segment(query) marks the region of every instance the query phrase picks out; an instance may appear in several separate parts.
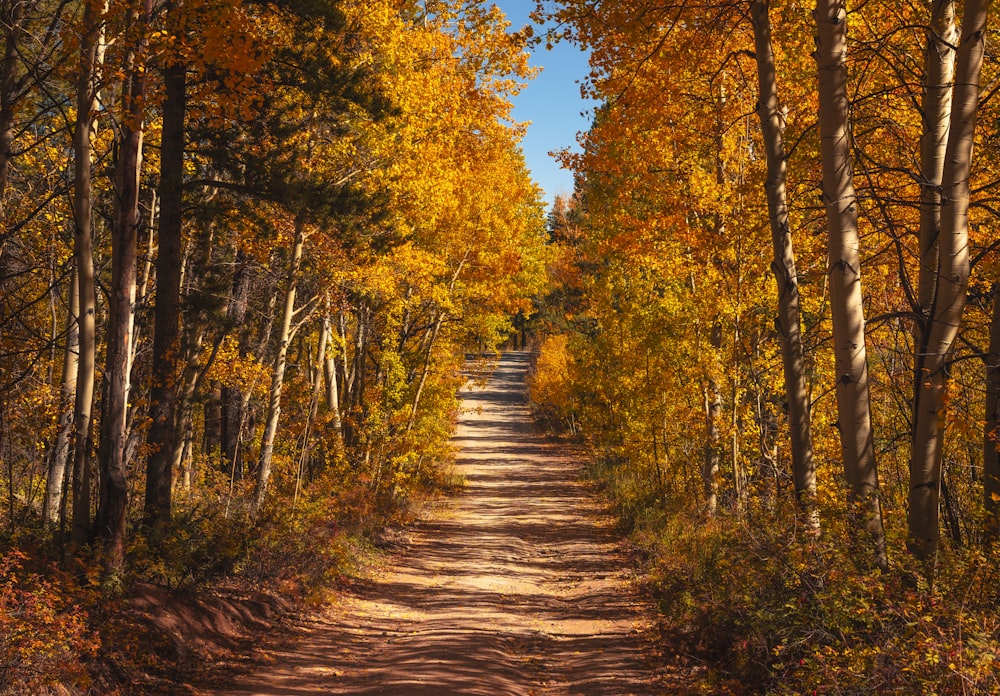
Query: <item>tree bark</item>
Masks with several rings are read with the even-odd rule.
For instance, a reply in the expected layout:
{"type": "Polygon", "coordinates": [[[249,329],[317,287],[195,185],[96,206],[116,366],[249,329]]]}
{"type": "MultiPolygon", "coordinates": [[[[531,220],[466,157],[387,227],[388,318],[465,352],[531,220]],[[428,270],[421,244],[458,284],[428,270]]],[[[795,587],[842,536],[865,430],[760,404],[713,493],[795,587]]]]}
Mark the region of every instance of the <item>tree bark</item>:
{"type": "Polygon", "coordinates": [[[74,404],[78,373],[79,351],[79,330],[78,325],[79,303],[79,285],[75,269],[71,275],[69,302],[66,326],[66,343],[63,356],[62,383],[60,406],[60,425],[49,463],[42,518],[49,524],[58,524],[64,494],[66,469],[69,458],[71,440],[73,429],[74,404]]]}
{"type": "Polygon", "coordinates": [[[303,481],[311,468],[308,466],[310,458],[310,444],[313,425],[317,415],[324,384],[324,370],[323,366],[327,364],[326,355],[329,336],[329,322],[325,319],[321,329],[317,349],[316,368],[312,383],[313,387],[305,427],[304,427],[293,501],[293,506],[297,504],[303,481]]]}
{"type": "MultiPolygon", "coordinates": [[[[328,348],[325,352],[323,363],[323,372],[326,386],[325,395],[327,407],[332,417],[333,428],[338,438],[342,436],[342,424],[340,411],[337,372],[336,357],[335,351],[328,348]]],[[[325,334],[326,341],[329,342],[332,337],[332,323],[328,308],[324,315],[322,330],[325,334]]]]}
{"type": "Polygon", "coordinates": [[[85,6],[80,42],[80,59],[76,99],[77,112],[74,134],[74,215],[75,220],[74,257],[79,287],[79,357],[73,423],[73,495],[71,541],[78,546],[88,542],[91,532],[90,510],[92,415],[96,368],[96,300],[93,246],[92,181],[91,171],[92,145],[101,36],[107,6],[87,2],[85,6]]]}
{"type": "Polygon", "coordinates": [[[915,371],[917,386],[914,401],[913,431],[910,464],[910,485],[908,527],[908,548],[920,560],[929,561],[935,557],[940,539],[939,506],[941,482],[942,435],[946,412],[947,367],[946,360],[958,331],[966,299],[970,266],[968,239],[969,180],[971,168],[973,141],[978,108],[979,82],[985,47],[984,39],[989,0],[970,0],[965,7],[961,38],[957,53],[951,117],[941,187],[941,224],[937,273],[927,329],[923,342],[917,346],[915,371]]]}
{"type": "Polygon", "coordinates": [[[163,525],[171,518],[172,466],[177,390],[176,366],[179,348],[181,257],[181,237],[183,222],[183,166],[185,143],[184,125],[186,105],[186,65],[174,63],[165,70],[165,96],[163,104],[161,161],[159,246],[156,267],[157,287],[156,292],[150,397],[151,424],[148,439],[150,451],[147,467],[144,509],[145,522],[154,525],[163,525]]]}
{"type": "Polygon", "coordinates": [[[768,0],[751,3],[751,15],[754,31],[759,94],[757,110],[761,125],[766,156],[767,178],[765,185],[772,236],[773,258],[772,266],[778,293],[778,312],[775,323],[780,339],[785,391],[785,400],[790,433],[793,476],[796,500],[811,527],[818,528],[819,520],[815,507],[816,477],[811,433],[808,390],[806,381],[801,336],[800,308],[797,273],[786,198],[787,167],[784,140],[784,115],[778,96],[774,54],[772,47],[768,0]]]}
{"type": "MultiPolygon", "coordinates": [[[[243,475],[243,466],[240,458],[240,441],[242,437],[242,425],[245,419],[243,411],[244,397],[239,387],[223,387],[222,397],[221,448],[224,461],[229,466],[228,474],[240,480],[243,475]]],[[[237,259],[237,269],[233,280],[231,293],[227,309],[227,323],[233,327],[242,327],[246,320],[250,283],[250,273],[245,256],[238,252],[237,259]]],[[[241,357],[245,356],[247,345],[246,333],[240,338],[240,351],[241,357]]]]}
{"type": "MultiPolygon", "coordinates": [[[[102,403],[100,449],[100,490],[97,530],[104,543],[104,570],[110,574],[121,572],[124,561],[127,497],[125,446],[137,276],[140,180],[141,174],[146,85],[145,61],[148,42],[144,37],[138,39],[127,60],[130,79],[124,98],[124,112],[116,171],[117,219],[112,236],[112,281],[110,295],[110,319],[106,338],[105,397],[102,403]]],[[[150,22],[153,6],[152,0],[143,0],[141,8],[135,15],[138,26],[144,27],[150,22]]]]}
{"type": "Polygon", "coordinates": [[[992,290],[993,296],[993,309],[990,327],[990,342],[986,365],[987,375],[986,411],[984,443],[984,504],[986,513],[985,534],[988,543],[995,543],[1000,536],[1000,283],[994,283],[992,290]]]}
{"type": "Polygon", "coordinates": [[[2,63],[0,63],[0,224],[6,224],[4,200],[10,169],[13,141],[13,130],[16,104],[18,51],[23,33],[22,23],[24,18],[27,3],[15,0],[3,3],[3,22],[5,29],[5,42],[2,63]]]}
{"type": "Polygon", "coordinates": [[[865,338],[856,196],[853,181],[847,87],[847,14],[844,0],[818,0],[815,13],[817,26],[816,57],[818,70],[819,110],[823,180],[823,198],[827,219],[830,298],[835,356],[838,419],[845,475],[851,491],[851,506],[858,506],[864,518],[863,526],[871,537],[877,565],[884,568],[888,565],[880,506],[871,417],[865,338]]]}
{"type": "Polygon", "coordinates": [[[252,510],[256,514],[262,509],[270,477],[274,445],[280,414],[280,408],[288,348],[292,337],[291,331],[298,278],[305,238],[305,226],[301,215],[296,221],[295,237],[288,269],[280,332],[278,339],[278,348],[275,358],[265,420],[265,427],[258,464],[255,493],[252,510]]]}
{"type": "Polygon", "coordinates": [[[919,308],[916,337],[921,342],[927,329],[927,318],[933,304],[938,266],[938,247],[941,213],[941,188],[949,130],[955,58],[956,33],[954,0],[930,0],[930,24],[928,28],[925,52],[922,105],[923,129],[921,139],[921,183],[919,245],[920,262],[917,293],[919,308]]]}
{"type": "Polygon", "coordinates": [[[704,389],[704,405],[706,420],[706,439],[704,447],[704,458],[702,470],[703,489],[706,515],[711,518],[716,514],[717,508],[719,471],[720,467],[719,443],[720,437],[719,420],[721,416],[722,404],[721,394],[715,379],[709,379],[704,389]]]}

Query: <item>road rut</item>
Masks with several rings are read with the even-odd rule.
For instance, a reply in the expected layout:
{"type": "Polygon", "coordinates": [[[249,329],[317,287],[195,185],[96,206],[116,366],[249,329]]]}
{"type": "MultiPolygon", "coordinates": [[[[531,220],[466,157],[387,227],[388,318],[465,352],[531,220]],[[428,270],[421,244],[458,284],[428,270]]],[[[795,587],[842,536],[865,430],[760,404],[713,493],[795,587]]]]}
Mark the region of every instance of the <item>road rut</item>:
{"type": "Polygon", "coordinates": [[[652,662],[651,608],[638,597],[629,579],[627,554],[610,521],[579,479],[579,459],[537,430],[524,397],[527,354],[506,353],[484,388],[471,385],[462,393],[463,407],[454,441],[458,449],[456,469],[465,478],[465,489],[440,511],[410,530],[410,541],[385,571],[360,584],[319,617],[303,625],[301,633],[252,673],[237,679],[227,693],[233,696],[344,694],[421,695],[614,696],[659,694],[652,662]]]}

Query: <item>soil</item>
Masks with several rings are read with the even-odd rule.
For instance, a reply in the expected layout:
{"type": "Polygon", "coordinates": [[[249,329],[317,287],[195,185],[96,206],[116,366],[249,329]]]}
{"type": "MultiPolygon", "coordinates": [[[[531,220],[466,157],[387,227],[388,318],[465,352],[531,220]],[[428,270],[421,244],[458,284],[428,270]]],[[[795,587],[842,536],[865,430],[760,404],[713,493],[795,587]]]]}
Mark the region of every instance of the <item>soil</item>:
{"type": "Polygon", "coordinates": [[[202,693],[232,696],[268,695],[369,694],[417,696],[435,694],[625,696],[665,693],[664,674],[658,674],[653,608],[642,598],[629,568],[635,567],[612,521],[579,478],[580,459],[572,450],[538,432],[523,394],[528,355],[506,354],[485,386],[472,384],[462,394],[463,406],[455,439],[458,474],[464,477],[465,489],[428,519],[411,527],[386,567],[352,586],[320,615],[301,622],[288,642],[259,651],[254,669],[202,693]]]}

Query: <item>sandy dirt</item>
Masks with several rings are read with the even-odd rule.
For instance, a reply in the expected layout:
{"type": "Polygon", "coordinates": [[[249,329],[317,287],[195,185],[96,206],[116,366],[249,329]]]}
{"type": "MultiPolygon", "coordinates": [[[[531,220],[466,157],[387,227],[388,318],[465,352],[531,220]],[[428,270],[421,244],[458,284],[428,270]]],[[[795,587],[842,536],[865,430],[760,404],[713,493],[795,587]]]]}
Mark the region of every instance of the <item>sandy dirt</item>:
{"type": "Polygon", "coordinates": [[[359,584],[320,617],[306,623],[288,645],[267,655],[254,672],[238,678],[223,693],[232,696],[267,695],[374,694],[415,696],[436,694],[620,696],[658,694],[651,624],[653,610],[639,599],[630,581],[626,551],[596,501],[578,480],[579,462],[563,447],[538,432],[523,396],[527,355],[506,354],[484,389],[471,386],[463,392],[463,408],[456,435],[458,472],[465,477],[465,490],[437,513],[408,532],[409,540],[386,570],[359,584]]]}

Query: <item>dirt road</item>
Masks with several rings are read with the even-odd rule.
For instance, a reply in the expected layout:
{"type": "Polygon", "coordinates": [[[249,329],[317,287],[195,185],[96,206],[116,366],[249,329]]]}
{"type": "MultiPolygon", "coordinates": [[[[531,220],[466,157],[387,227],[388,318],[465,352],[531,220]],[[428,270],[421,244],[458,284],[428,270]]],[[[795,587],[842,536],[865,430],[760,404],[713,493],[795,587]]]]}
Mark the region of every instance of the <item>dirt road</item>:
{"type": "Polygon", "coordinates": [[[464,407],[455,439],[458,448],[458,471],[465,477],[466,488],[442,513],[414,528],[409,545],[393,560],[392,568],[369,582],[303,629],[303,634],[253,674],[241,678],[228,693],[232,696],[268,695],[369,694],[409,696],[459,694],[620,696],[656,694],[648,634],[651,611],[629,589],[623,548],[578,478],[578,463],[537,431],[523,397],[526,355],[506,354],[484,390],[472,387],[463,393],[464,407]]]}

